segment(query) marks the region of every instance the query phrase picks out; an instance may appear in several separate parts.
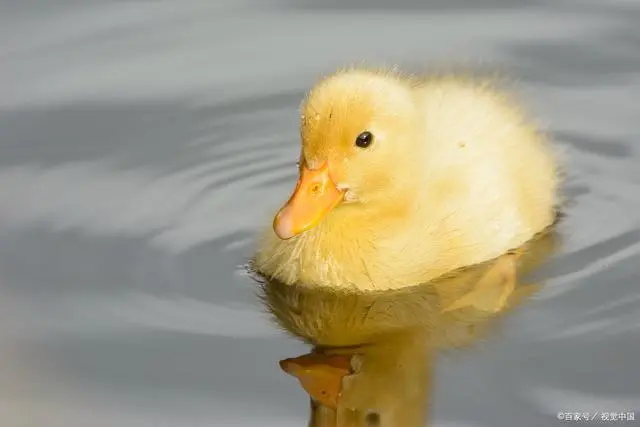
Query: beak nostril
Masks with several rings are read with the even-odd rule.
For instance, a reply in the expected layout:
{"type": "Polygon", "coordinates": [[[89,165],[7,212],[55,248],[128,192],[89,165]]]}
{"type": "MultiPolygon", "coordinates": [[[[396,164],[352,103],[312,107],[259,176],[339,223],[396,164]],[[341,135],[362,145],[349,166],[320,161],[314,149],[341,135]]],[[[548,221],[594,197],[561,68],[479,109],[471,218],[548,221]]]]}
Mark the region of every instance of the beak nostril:
{"type": "Polygon", "coordinates": [[[343,201],[343,193],[336,186],[329,174],[328,164],[325,162],[322,167],[314,170],[302,165],[295,188],[289,199],[279,212],[274,218],[273,225],[274,231],[283,241],[308,230],[316,225],[335,207],[343,201]]]}

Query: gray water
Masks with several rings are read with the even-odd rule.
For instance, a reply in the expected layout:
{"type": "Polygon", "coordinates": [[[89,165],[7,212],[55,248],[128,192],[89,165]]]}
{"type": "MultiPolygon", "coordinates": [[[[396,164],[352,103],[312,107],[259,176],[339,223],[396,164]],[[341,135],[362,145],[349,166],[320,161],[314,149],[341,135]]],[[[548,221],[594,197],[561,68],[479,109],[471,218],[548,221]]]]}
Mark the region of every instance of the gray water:
{"type": "Polygon", "coordinates": [[[306,347],[272,328],[255,295],[255,285],[240,268],[251,254],[251,239],[293,188],[296,170],[298,107],[302,94],[322,74],[349,63],[399,64],[411,69],[453,63],[500,70],[513,76],[523,98],[565,154],[567,215],[559,230],[565,244],[539,276],[548,280],[544,289],[507,321],[500,333],[473,349],[440,357],[431,404],[435,426],[539,427],[573,424],[556,420],[557,412],[636,411],[636,420],[606,425],[640,424],[640,170],[640,114],[640,4],[633,0],[557,0],[553,1],[457,0],[383,2],[288,0],[223,1],[3,0],[0,4],[0,421],[1,427],[290,426],[305,426],[309,401],[297,383],[277,369],[277,360],[307,351],[306,347]]]}

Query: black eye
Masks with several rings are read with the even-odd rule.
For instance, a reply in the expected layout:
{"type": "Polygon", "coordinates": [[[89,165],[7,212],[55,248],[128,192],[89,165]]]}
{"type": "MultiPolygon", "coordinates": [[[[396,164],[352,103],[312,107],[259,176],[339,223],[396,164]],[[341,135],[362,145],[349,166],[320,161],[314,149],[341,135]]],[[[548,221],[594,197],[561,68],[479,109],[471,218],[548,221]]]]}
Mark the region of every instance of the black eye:
{"type": "Polygon", "coordinates": [[[355,141],[356,146],[360,147],[361,148],[366,148],[372,144],[373,140],[373,136],[370,132],[366,131],[364,131],[358,135],[355,141]]]}

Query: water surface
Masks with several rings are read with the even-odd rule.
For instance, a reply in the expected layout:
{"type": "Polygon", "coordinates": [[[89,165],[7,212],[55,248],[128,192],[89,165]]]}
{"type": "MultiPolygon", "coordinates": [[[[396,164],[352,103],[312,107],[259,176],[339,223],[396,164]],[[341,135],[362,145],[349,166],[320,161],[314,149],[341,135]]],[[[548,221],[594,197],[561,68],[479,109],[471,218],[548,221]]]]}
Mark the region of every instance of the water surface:
{"type": "Polygon", "coordinates": [[[440,356],[431,405],[436,426],[532,427],[566,425],[555,420],[558,411],[640,411],[640,319],[638,287],[640,283],[640,157],[637,101],[640,97],[640,8],[634,1],[481,1],[369,3],[359,2],[266,1],[210,2],[168,0],[149,2],[55,0],[46,2],[4,0],[0,2],[0,355],[0,416],[3,426],[115,427],[245,425],[302,426],[306,422],[308,402],[297,384],[277,369],[277,360],[308,350],[270,325],[255,294],[255,286],[240,267],[251,253],[251,239],[293,188],[296,173],[298,105],[304,92],[320,75],[352,61],[402,65],[410,69],[453,62],[510,72],[532,111],[555,139],[567,162],[566,218],[559,229],[565,243],[547,268],[535,273],[547,286],[489,339],[471,350],[440,356]]]}

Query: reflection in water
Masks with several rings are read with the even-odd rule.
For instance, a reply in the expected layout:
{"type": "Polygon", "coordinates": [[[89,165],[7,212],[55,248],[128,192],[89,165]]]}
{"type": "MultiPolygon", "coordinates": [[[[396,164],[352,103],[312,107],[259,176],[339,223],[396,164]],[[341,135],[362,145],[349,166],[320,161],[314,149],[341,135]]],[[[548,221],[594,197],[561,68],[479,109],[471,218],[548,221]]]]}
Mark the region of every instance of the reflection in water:
{"type": "Polygon", "coordinates": [[[310,354],[280,361],[281,368],[296,377],[311,397],[310,427],[385,426],[423,426],[428,418],[428,397],[435,353],[439,349],[469,345],[485,335],[495,323],[497,317],[516,307],[539,288],[539,284],[516,285],[520,277],[546,260],[556,246],[558,238],[554,230],[550,230],[523,246],[496,259],[452,273],[435,281],[418,286],[399,290],[362,293],[287,285],[260,277],[263,300],[279,326],[312,346],[310,354]]]}

